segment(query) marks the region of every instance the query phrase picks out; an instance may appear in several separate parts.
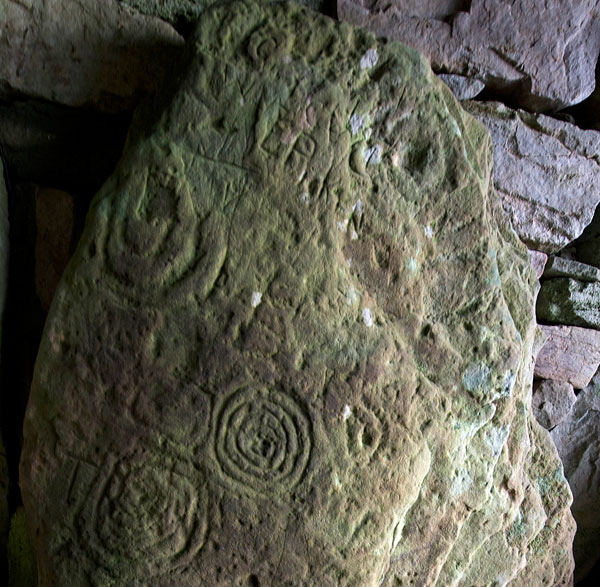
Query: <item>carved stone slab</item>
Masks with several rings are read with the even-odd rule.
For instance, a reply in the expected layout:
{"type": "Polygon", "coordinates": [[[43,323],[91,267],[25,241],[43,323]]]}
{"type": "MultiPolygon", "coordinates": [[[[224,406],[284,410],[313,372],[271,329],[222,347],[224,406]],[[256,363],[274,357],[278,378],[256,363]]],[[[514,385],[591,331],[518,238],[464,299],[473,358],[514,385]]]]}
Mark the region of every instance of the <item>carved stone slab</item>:
{"type": "Polygon", "coordinates": [[[550,493],[539,492],[537,480],[561,468],[548,434],[533,419],[529,403],[534,335],[533,294],[536,282],[525,249],[506,226],[490,182],[491,148],[485,129],[466,114],[417,52],[291,5],[247,2],[222,3],[203,14],[182,62],[154,112],[139,114],[120,164],[93,203],[80,245],[58,288],[42,341],[25,425],[22,488],[40,566],[41,587],[58,584],[194,586],[391,586],[411,582],[429,585],[491,583],[500,577],[549,586],[548,577],[567,585],[572,572],[570,496],[565,479],[555,478],[550,493]]]}

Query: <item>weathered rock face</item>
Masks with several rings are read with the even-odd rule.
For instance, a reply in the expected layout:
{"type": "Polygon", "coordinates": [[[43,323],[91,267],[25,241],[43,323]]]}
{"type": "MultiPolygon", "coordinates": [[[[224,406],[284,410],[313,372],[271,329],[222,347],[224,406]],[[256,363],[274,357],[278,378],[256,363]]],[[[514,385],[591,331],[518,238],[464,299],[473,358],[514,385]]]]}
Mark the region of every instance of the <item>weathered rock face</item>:
{"type": "Polygon", "coordinates": [[[547,253],[556,252],[580,235],[592,219],[600,197],[600,131],[582,130],[572,124],[542,115],[537,115],[518,110],[513,110],[495,102],[464,102],[463,106],[489,129],[494,146],[494,183],[517,234],[530,248],[547,253]]]}
{"type": "Polygon", "coordinates": [[[130,108],[143,94],[155,91],[164,74],[182,43],[182,39],[170,25],[158,19],[142,15],[114,0],[73,0],[66,2],[59,0],[3,0],[0,4],[0,88],[73,106],[91,105],[105,110],[114,111],[130,108]]]}
{"type": "Polygon", "coordinates": [[[572,407],[576,400],[576,396],[572,385],[565,381],[544,380],[534,382],[533,390],[532,405],[533,412],[538,422],[545,428],[550,430],[567,418],[572,407]]]}
{"type": "Polygon", "coordinates": [[[567,277],[586,282],[600,281],[600,269],[596,267],[570,259],[566,259],[552,255],[545,267],[544,273],[544,277],[567,277]]]}
{"type": "Polygon", "coordinates": [[[546,337],[546,341],[537,356],[534,372],[535,377],[567,382],[577,389],[582,389],[588,385],[600,365],[600,331],[591,329],[571,326],[540,326],[546,337]]]}
{"type": "Polygon", "coordinates": [[[600,282],[583,282],[568,278],[553,278],[543,282],[537,301],[537,316],[542,320],[557,324],[563,324],[600,329],[600,282]]]}
{"type": "Polygon", "coordinates": [[[91,584],[392,586],[409,580],[429,585],[521,584],[568,585],[572,575],[570,493],[550,437],[534,420],[530,411],[535,281],[525,249],[505,224],[490,183],[491,149],[485,129],[465,113],[418,53],[395,44],[378,44],[374,36],[291,5],[234,2],[208,10],[191,38],[185,63],[163,110],[137,120],[122,161],[93,204],[83,238],[55,296],[39,354],[26,421],[21,484],[39,562],[40,586],[69,582],[91,584]],[[540,491],[540,479],[547,479],[552,491],[540,491]]]}
{"type": "Polygon", "coordinates": [[[600,374],[596,374],[590,385],[580,393],[567,419],[552,431],[552,437],[555,442],[564,465],[565,474],[572,489],[574,499],[572,509],[578,527],[573,548],[576,562],[575,577],[576,581],[586,576],[599,558],[600,548],[600,511],[598,507],[600,494],[600,374]]]}
{"type": "Polygon", "coordinates": [[[338,0],[338,14],[341,20],[362,26],[382,36],[403,42],[418,49],[426,55],[436,71],[467,75],[477,78],[496,91],[508,93],[523,106],[534,111],[557,110],[568,105],[578,103],[591,94],[595,86],[595,67],[599,50],[600,21],[597,15],[598,0],[559,0],[549,3],[539,0],[517,0],[513,2],[448,0],[443,2],[416,0],[338,0]]]}

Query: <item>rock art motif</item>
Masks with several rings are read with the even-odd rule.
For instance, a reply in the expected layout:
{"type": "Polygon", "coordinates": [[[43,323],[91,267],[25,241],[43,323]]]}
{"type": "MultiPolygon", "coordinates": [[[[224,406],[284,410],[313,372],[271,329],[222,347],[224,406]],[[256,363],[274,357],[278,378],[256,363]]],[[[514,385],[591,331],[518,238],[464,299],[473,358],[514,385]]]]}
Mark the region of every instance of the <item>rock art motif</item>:
{"type": "Polygon", "coordinates": [[[138,102],[141,95],[155,91],[171,61],[177,54],[183,40],[171,26],[161,20],[139,14],[115,0],[72,0],[66,3],[61,0],[3,0],[0,6],[0,80],[2,92],[10,91],[74,106],[93,106],[106,111],[117,111],[130,108],[138,102]]]}
{"type": "Polygon", "coordinates": [[[595,86],[595,67],[600,47],[598,40],[600,21],[596,13],[598,0],[559,0],[549,3],[538,0],[518,0],[509,2],[450,0],[442,2],[423,0],[338,0],[338,14],[340,19],[366,28],[389,39],[400,41],[418,49],[426,55],[436,71],[466,75],[478,79],[495,92],[507,93],[522,106],[533,111],[557,110],[581,101],[591,94],[595,86]]]}
{"type": "Polygon", "coordinates": [[[573,124],[543,115],[537,115],[518,110],[513,110],[497,102],[471,102],[461,104],[490,131],[494,148],[494,184],[501,197],[506,210],[518,235],[530,248],[547,253],[555,253],[580,235],[592,219],[600,198],[600,131],[579,129],[573,124]]]}
{"type": "Polygon", "coordinates": [[[178,70],[153,112],[139,112],[119,166],[92,204],[84,234],[55,294],[39,355],[26,420],[21,483],[44,586],[65,583],[178,585],[394,586],[406,582],[433,585],[506,583],[568,586],[572,574],[570,496],[566,480],[557,476],[549,493],[540,492],[537,481],[562,468],[548,434],[531,417],[530,394],[536,328],[533,313],[535,281],[526,250],[506,224],[490,182],[491,146],[483,127],[466,114],[416,51],[376,40],[371,34],[317,15],[298,5],[248,2],[220,3],[203,14],[178,70]]]}

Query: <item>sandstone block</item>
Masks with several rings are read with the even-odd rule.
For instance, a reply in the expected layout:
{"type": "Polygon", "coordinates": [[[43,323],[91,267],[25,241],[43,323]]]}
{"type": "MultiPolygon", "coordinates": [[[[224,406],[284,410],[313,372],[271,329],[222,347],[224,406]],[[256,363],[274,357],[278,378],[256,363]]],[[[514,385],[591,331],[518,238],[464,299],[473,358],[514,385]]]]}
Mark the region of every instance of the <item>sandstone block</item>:
{"type": "Polygon", "coordinates": [[[576,399],[573,386],[569,383],[565,381],[556,381],[544,379],[534,382],[533,389],[532,408],[537,421],[545,428],[550,430],[567,418],[570,410],[576,399]]]}
{"type": "Polygon", "coordinates": [[[600,282],[587,283],[568,278],[553,278],[543,282],[538,296],[536,308],[538,319],[552,323],[570,325],[600,329],[600,282]]]}
{"type": "Polygon", "coordinates": [[[600,378],[597,374],[590,385],[579,394],[568,417],[551,432],[564,466],[564,470],[573,494],[573,503],[572,510],[578,526],[573,548],[576,562],[575,580],[579,581],[587,575],[600,557],[600,510],[598,506],[600,499],[600,378]]]}
{"type": "Polygon", "coordinates": [[[120,164],[93,202],[83,236],[54,296],[38,358],[25,424],[21,485],[40,567],[40,587],[58,583],[181,586],[253,585],[336,586],[491,584],[499,577],[538,585],[567,584],[572,573],[570,495],[565,479],[551,478],[551,492],[541,493],[536,482],[561,467],[550,437],[533,419],[529,402],[535,323],[532,303],[537,285],[526,250],[505,222],[490,181],[491,147],[483,127],[466,114],[419,53],[292,4],[248,2],[220,3],[203,13],[173,85],[156,102],[156,112],[137,117],[120,164]]]}
{"type": "Polygon", "coordinates": [[[416,0],[338,0],[339,19],[361,26],[389,39],[400,41],[416,48],[427,56],[435,70],[474,77],[496,92],[508,93],[523,106],[532,111],[556,110],[581,101],[591,94],[595,86],[595,67],[599,51],[600,21],[596,12],[597,1],[556,0],[550,4],[541,0],[517,0],[512,2],[447,0],[443,2],[416,0]]]}
{"type": "Polygon", "coordinates": [[[517,234],[530,248],[548,253],[556,252],[580,235],[592,219],[600,198],[600,132],[593,130],[583,130],[570,123],[545,116],[511,109],[499,103],[464,102],[463,106],[489,129],[494,146],[494,183],[517,234]]]}
{"type": "Polygon", "coordinates": [[[485,85],[483,82],[474,78],[453,74],[438,74],[438,77],[447,85],[458,100],[469,100],[474,98],[484,89],[485,85]]]}
{"type": "Polygon", "coordinates": [[[577,389],[583,389],[588,385],[600,365],[600,331],[591,329],[571,326],[546,326],[540,326],[546,337],[546,341],[537,356],[534,372],[536,377],[558,381],[567,382],[577,389]]]}
{"type": "Polygon", "coordinates": [[[139,99],[141,95],[154,92],[182,44],[182,39],[172,27],[159,19],[142,15],[114,0],[73,0],[66,2],[59,0],[4,0],[0,8],[0,81],[4,89],[73,106],[93,106],[110,112],[131,108],[139,99]]]}
{"type": "Polygon", "coordinates": [[[572,259],[567,259],[555,256],[551,256],[544,270],[544,277],[567,277],[584,282],[589,282],[600,281],[600,269],[596,267],[582,263],[572,259]]]}

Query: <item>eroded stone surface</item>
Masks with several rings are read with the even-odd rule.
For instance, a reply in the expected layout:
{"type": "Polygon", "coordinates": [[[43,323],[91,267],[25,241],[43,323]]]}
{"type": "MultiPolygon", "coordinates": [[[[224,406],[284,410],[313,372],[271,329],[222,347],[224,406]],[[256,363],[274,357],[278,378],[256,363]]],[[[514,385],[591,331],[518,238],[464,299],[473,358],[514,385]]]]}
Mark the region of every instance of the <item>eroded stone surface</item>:
{"type": "Polygon", "coordinates": [[[600,363],[600,331],[591,329],[572,326],[549,326],[541,325],[540,327],[544,333],[546,341],[538,354],[534,371],[535,376],[544,379],[568,382],[577,389],[582,389],[587,386],[596,372],[600,363]]]}
{"type": "Polygon", "coordinates": [[[574,580],[578,581],[586,576],[600,557],[600,510],[598,506],[600,499],[600,374],[596,374],[590,385],[580,393],[567,419],[553,430],[551,434],[564,465],[564,469],[573,493],[573,503],[572,510],[578,526],[573,548],[576,563],[574,580]]]}
{"type": "Polygon", "coordinates": [[[497,102],[472,102],[463,102],[464,107],[490,130],[494,147],[494,183],[519,237],[531,248],[548,253],[556,252],[580,235],[592,219],[600,197],[600,131],[582,130],[572,124],[546,116],[511,109],[497,102]]]}
{"type": "Polygon", "coordinates": [[[535,281],[526,250],[505,224],[490,181],[490,137],[462,109],[417,52],[291,5],[233,2],[206,11],[189,43],[176,92],[152,117],[138,119],[121,162],[92,205],[85,233],[56,293],[42,341],[26,420],[21,482],[40,564],[41,587],[59,583],[189,585],[392,586],[411,581],[432,585],[494,583],[569,585],[572,572],[570,494],[549,435],[532,418],[529,395],[533,364],[535,281]],[[551,476],[552,492],[541,492],[538,480],[551,476]]]}
{"type": "Polygon", "coordinates": [[[338,0],[338,12],[340,19],[368,28],[378,35],[403,42],[418,49],[426,55],[436,70],[475,77],[494,90],[508,93],[522,105],[533,111],[557,110],[568,105],[578,103],[591,94],[595,86],[595,68],[600,46],[599,40],[600,22],[597,14],[598,0],[556,0],[550,3],[539,0],[517,0],[512,2],[447,0],[443,2],[416,0],[338,0]]]}
{"type": "Polygon", "coordinates": [[[3,0],[0,6],[0,82],[6,90],[54,101],[73,106],[93,105],[102,109],[113,111],[129,108],[137,102],[142,94],[154,92],[182,43],[182,39],[170,25],[158,19],[139,14],[115,0],[73,0],[66,2],[59,0],[3,0]]]}
{"type": "Polygon", "coordinates": [[[573,386],[569,383],[565,381],[554,381],[546,379],[542,379],[534,382],[533,389],[532,406],[533,412],[538,422],[545,428],[549,430],[553,428],[567,418],[572,407],[576,399],[573,386]]]}
{"type": "Polygon", "coordinates": [[[555,278],[544,281],[538,296],[536,308],[537,316],[541,320],[556,324],[564,324],[592,328],[600,330],[600,282],[583,282],[568,278],[555,278]]]}

